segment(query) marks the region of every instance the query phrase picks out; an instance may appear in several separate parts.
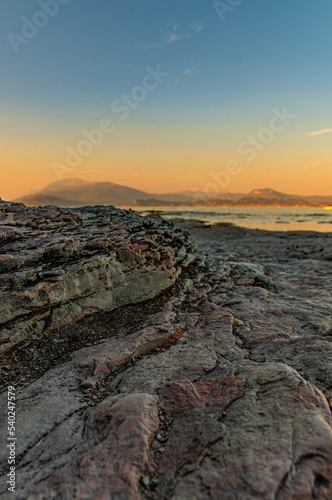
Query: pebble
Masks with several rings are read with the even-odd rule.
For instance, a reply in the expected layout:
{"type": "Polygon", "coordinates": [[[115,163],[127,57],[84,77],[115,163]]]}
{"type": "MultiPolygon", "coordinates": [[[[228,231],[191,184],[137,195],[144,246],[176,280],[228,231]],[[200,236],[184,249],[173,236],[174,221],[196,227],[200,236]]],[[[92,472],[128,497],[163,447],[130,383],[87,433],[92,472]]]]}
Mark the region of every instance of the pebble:
{"type": "Polygon", "coordinates": [[[149,478],[147,476],[143,476],[142,481],[145,486],[149,486],[150,482],[149,478]]]}

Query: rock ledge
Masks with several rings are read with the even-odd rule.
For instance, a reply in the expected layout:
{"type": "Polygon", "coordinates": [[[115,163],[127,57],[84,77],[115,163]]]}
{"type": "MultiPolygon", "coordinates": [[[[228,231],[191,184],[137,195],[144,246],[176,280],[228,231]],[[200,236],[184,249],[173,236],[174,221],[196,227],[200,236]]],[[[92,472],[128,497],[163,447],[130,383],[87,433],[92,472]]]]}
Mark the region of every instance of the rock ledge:
{"type": "Polygon", "coordinates": [[[182,266],[187,266],[194,258],[196,243],[189,233],[158,217],[143,217],[132,212],[111,207],[85,207],[78,209],[62,209],[55,207],[29,208],[21,204],[0,202],[0,352],[4,352],[18,343],[42,335],[43,331],[57,328],[90,314],[102,311],[110,311],[123,305],[141,302],[150,299],[173,284],[180,273],[182,266]]]}

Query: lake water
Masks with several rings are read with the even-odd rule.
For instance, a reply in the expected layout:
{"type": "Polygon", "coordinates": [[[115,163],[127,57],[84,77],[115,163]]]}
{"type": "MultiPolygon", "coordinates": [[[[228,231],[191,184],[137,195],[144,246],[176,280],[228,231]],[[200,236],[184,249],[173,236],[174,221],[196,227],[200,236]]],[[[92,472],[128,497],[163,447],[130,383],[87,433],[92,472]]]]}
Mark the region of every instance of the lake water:
{"type": "Polygon", "coordinates": [[[173,218],[178,217],[188,219],[197,219],[209,223],[230,223],[247,228],[284,231],[295,230],[304,230],[324,232],[332,232],[332,211],[321,207],[269,207],[265,208],[259,207],[198,207],[194,208],[190,207],[141,207],[134,210],[144,215],[153,214],[158,214],[165,218],[173,218]]]}

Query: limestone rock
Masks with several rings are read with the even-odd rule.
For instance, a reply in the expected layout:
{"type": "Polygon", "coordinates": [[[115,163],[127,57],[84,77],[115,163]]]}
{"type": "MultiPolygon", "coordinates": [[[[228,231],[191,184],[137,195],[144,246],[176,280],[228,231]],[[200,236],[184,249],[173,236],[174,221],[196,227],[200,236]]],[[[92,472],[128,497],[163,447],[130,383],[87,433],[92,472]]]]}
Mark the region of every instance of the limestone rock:
{"type": "Polygon", "coordinates": [[[183,267],[193,260],[197,244],[190,235],[158,217],[142,217],[132,212],[111,207],[87,207],[79,209],[61,209],[56,207],[28,208],[21,204],[0,202],[0,353],[32,337],[40,336],[45,329],[54,329],[95,312],[110,311],[123,305],[140,302],[151,298],[174,283],[183,267]]]}

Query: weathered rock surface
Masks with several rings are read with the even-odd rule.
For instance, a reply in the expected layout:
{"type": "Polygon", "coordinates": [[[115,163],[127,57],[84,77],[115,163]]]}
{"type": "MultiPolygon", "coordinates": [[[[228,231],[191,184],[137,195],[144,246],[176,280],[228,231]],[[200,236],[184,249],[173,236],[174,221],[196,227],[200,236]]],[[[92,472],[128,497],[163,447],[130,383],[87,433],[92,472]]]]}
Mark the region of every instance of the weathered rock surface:
{"type": "Polygon", "coordinates": [[[34,336],[41,336],[45,329],[53,329],[99,311],[110,311],[122,305],[143,301],[153,297],[174,283],[183,266],[187,265],[193,258],[196,243],[189,235],[158,217],[143,217],[125,210],[120,210],[109,207],[88,207],[73,210],[50,207],[35,209],[19,204],[0,202],[0,353],[16,344],[34,336]]]}
{"type": "MultiPolygon", "coordinates": [[[[167,299],[161,311],[149,314],[139,328],[120,332],[99,343],[73,352],[71,360],[48,371],[28,386],[17,389],[17,499],[162,499],[327,500],[332,498],[332,458],[331,377],[332,356],[330,331],[332,311],[331,282],[331,235],[271,233],[244,231],[235,228],[195,229],[201,250],[172,297],[167,299]]],[[[4,447],[0,451],[1,494],[6,498],[6,451],[4,447]]],[[[6,442],[5,412],[7,393],[0,395],[1,419],[0,440],[6,442]]]]}

